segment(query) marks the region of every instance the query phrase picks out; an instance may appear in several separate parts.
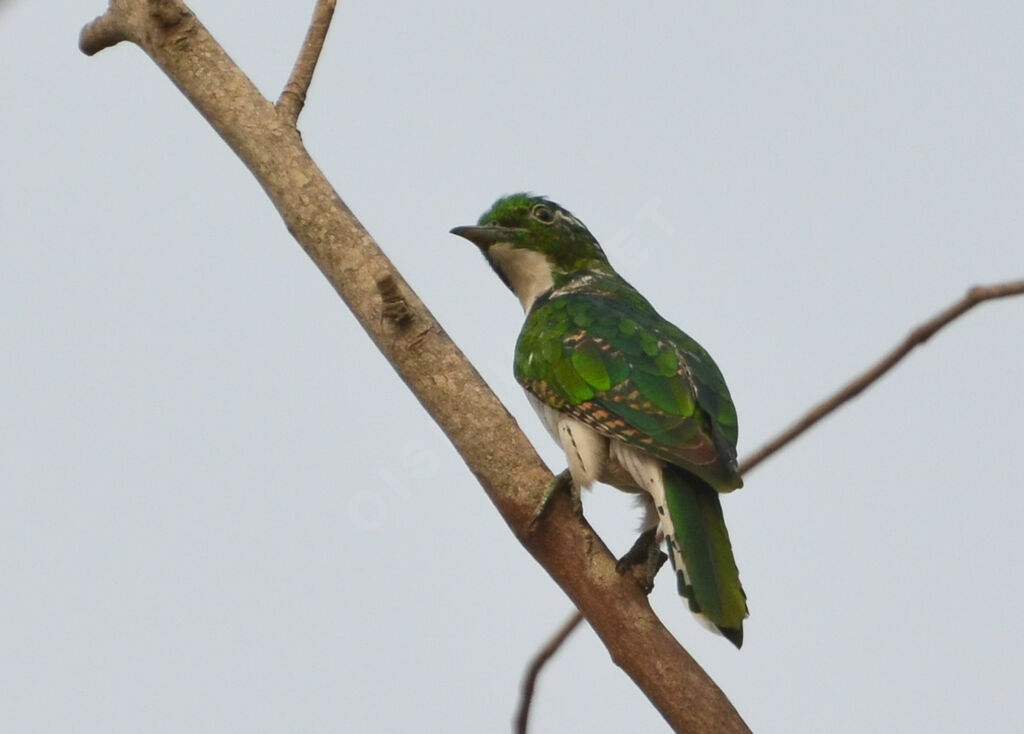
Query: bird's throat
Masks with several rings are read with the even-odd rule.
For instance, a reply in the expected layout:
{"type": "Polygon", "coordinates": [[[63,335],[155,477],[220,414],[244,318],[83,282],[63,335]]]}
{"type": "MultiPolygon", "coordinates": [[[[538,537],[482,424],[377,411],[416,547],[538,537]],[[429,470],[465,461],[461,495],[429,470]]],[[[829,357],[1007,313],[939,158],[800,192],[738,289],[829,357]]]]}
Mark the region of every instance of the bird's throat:
{"type": "Polygon", "coordinates": [[[516,248],[506,243],[497,243],[489,248],[487,254],[496,267],[503,273],[512,290],[519,299],[525,311],[528,312],[536,299],[541,295],[553,287],[553,280],[551,263],[546,255],[538,251],[516,248]]]}

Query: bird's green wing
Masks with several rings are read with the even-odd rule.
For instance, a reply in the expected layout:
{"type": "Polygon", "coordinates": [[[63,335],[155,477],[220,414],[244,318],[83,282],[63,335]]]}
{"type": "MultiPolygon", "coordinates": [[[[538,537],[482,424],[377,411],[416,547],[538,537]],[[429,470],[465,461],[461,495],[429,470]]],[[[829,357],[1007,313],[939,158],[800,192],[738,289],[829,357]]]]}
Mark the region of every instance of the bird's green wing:
{"type": "Polygon", "coordinates": [[[737,419],[735,409],[721,373],[707,352],[678,328],[661,318],[641,295],[617,276],[589,279],[585,288],[557,290],[535,302],[516,346],[515,377],[529,391],[549,405],[584,422],[606,436],[617,438],[696,474],[720,492],[728,492],[743,485],[736,468],[737,419]]]}

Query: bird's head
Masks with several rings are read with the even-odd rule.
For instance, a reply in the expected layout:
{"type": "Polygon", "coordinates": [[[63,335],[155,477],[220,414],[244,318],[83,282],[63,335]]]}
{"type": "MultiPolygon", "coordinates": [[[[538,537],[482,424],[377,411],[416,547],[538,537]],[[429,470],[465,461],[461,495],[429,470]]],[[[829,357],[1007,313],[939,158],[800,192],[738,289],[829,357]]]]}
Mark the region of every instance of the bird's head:
{"type": "Polygon", "coordinates": [[[608,270],[610,266],[599,244],[584,224],[559,205],[542,197],[522,193],[503,197],[481,216],[476,226],[461,226],[450,230],[454,234],[466,238],[478,246],[499,276],[517,296],[527,312],[538,296],[582,271],[591,270],[608,270]]]}

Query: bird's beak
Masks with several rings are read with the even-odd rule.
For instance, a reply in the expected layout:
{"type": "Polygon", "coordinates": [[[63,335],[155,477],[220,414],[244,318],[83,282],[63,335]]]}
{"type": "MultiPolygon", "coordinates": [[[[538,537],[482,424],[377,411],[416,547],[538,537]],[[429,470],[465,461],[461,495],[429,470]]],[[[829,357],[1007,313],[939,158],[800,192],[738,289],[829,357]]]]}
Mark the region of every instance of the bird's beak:
{"type": "Polygon", "coordinates": [[[491,246],[499,242],[506,242],[510,241],[511,230],[509,228],[497,226],[459,226],[450,230],[451,233],[464,238],[475,244],[481,249],[485,251],[491,246]]]}

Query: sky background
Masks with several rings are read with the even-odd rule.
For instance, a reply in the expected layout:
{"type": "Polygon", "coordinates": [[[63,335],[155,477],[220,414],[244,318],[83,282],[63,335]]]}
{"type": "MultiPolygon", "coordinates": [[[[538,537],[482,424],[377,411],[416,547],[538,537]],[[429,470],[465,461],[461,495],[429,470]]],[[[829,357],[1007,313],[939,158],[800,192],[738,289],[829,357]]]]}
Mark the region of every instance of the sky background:
{"type": "MultiPolygon", "coordinates": [[[[518,544],[459,458],[295,242],[251,175],[150,60],[127,43],[88,59],[77,50],[77,33],[106,3],[5,1],[0,7],[4,112],[0,156],[0,730],[7,732],[484,732],[508,730],[525,661],[572,610],[566,597],[518,544]]],[[[510,374],[522,311],[472,246],[447,231],[474,221],[499,195],[525,189],[550,195],[589,225],[620,272],[716,357],[740,411],[740,456],[748,454],[974,284],[1024,278],[1024,8],[1014,2],[790,3],[374,3],[341,1],[300,126],[309,149],[338,191],[533,439],[554,471],[565,465],[510,374]]],[[[869,392],[752,473],[724,505],[751,611],[742,652],[701,629],[662,578],[651,598],[656,611],[758,732],[1015,732],[1024,728],[1024,479],[1024,299],[985,304],[941,333],[869,392]]],[[[532,732],[667,731],[662,719],[584,627],[544,670],[532,732]]],[[[267,96],[277,98],[303,37],[313,2],[196,2],[196,14],[267,96]]],[[[587,516],[617,554],[630,547],[638,519],[628,498],[602,486],[585,498],[587,516]]]]}

